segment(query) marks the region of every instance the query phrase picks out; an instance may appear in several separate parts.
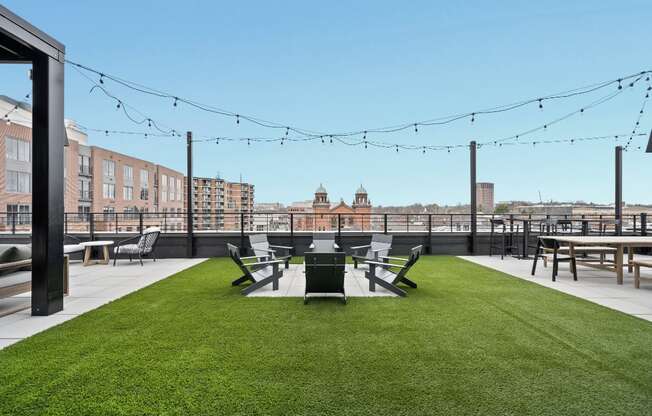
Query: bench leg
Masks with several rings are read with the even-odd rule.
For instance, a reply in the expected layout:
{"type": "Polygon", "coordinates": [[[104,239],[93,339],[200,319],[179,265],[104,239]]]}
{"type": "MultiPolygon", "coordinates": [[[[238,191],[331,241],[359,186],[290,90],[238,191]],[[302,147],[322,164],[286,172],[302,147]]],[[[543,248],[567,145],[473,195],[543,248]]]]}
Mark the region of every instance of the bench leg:
{"type": "Polygon", "coordinates": [[[640,287],[640,265],[636,264],[638,265],[634,265],[634,282],[635,288],[639,289],[640,287]]]}

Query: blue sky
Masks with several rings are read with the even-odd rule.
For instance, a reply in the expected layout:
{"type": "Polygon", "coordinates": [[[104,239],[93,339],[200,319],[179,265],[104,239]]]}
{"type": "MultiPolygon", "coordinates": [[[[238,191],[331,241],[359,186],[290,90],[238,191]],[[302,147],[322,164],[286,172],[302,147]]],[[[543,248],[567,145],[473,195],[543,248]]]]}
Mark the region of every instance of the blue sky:
{"type": "MultiPolygon", "coordinates": [[[[8,0],[5,5],[66,44],[68,58],[119,76],[232,111],[320,131],[356,130],[433,118],[549,94],[652,68],[648,49],[652,5],[649,1],[449,2],[422,1],[404,2],[359,1],[353,2],[244,2],[184,1],[183,6],[171,1],[68,1],[8,0]]],[[[321,181],[333,200],[351,200],[358,185],[363,182],[374,204],[443,203],[468,203],[468,154],[464,150],[425,153],[318,144],[281,144],[196,143],[195,174],[245,180],[255,184],[257,202],[308,200],[321,181]]],[[[613,200],[613,165],[615,140],[568,145],[485,147],[478,151],[478,180],[496,182],[496,200],[539,200],[582,200],[608,203],[613,200]]],[[[369,139],[422,145],[453,144],[504,137],[547,122],[599,98],[606,90],[592,95],[530,107],[500,115],[479,117],[474,123],[464,120],[448,125],[373,137],[369,139]]],[[[107,82],[107,89],[163,124],[201,136],[279,136],[276,132],[180,106],[174,108],[170,101],[144,97],[107,82]]],[[[605,135],[631,132],[643,100],[643,83],[609,102],[528,138],[543,139],[605,135]]],[[[91,84],[69,66],[66,75],[66,116],[90,127],[141,131],[116,110],[115,103],[98,93],[88,94],[91,84]]],[[[185,172],[185,146],[182,141],[90,134],[91,143],[148,159],[185,172]]],[[[652,203],[652,155],[632,150],[625,154],[624,200],[652,203]]],[[[23,66],[2,66],[3,93],[22,97],[29,86],[23,66]]],[[[650,132],[652,117],[644,113],[640,132],[650,132]]]]}

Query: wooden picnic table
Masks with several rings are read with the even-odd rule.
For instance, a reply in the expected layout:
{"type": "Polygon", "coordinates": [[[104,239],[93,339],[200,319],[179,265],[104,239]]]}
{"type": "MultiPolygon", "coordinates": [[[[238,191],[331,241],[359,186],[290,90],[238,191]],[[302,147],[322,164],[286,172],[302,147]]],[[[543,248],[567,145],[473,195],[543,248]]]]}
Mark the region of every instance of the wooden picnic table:
{"type": "Polygon", "coordinates": [[[587,262],[582,262],[581,259],[577,259],[577,263],[591,267],[605,270],[616,271],[617,284],[623,284],[623,270],[624,264],[623,260],[625,248],[627,248],[628,256],[628,260],[627,265],[629,274],[633,271],[633,248],[639,248],[643,247],[648,248],[652,248],[652,237],[638,236],[551,236],[541,236],[540,238],[554,239],[561,243],[568,243],[570,255],[575,257],[575,246],[606,246],[616,248],[615,265],[611,266],[606,264],[598,264],[587,262]]]}

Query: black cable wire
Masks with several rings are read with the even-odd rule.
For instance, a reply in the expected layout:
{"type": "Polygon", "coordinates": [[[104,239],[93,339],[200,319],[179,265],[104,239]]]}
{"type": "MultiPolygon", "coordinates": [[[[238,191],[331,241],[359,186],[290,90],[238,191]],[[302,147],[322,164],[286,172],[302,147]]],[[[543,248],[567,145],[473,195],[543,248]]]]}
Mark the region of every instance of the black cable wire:
{"type": "Polygon", "coordinates": [[[647,82],[647,86],[643,100],[639,111],[636,117],[634,125],[630,136],[624,148],[625,152],[629,149],[632,139],[637,133],[638,129],[639,129],[641,120],[645,112],[646,107],[650,96],[650,92],[652,91],[652,85],[650,81],[650,76],[648,75],[645,80],[647,82]]]}
{"type": "Polygon", "coordinates": [[[225,110],[159,90],[105,73],[90,67],[70,60],[65,61],[70,64],[99,76],[100,83],[107,79],[136,91],[158,97],[173,100],[173,106],[182,103],[207,112],[235,118],[238,125],[241,119],[263,127],[275,129],[283,129],[287,132],[291,131],[302,136],[318,137],[319,136],[346,137],[364,135],[368,133],[393,133],[412,128],[418,131],[417,127],[448,124],[461,119],[468,118],[474,120],[478,116],[509,111],[535,103],[541,108],[546,101],[563,99],[591,93],[618,83],[618,92],[623,90],[622,82],[630,82],[630,86],[633,86],[631,80],[644,75],[649,75],[652,71],[648,70],[593,84],[557,93],[524,100],[513,103],[475,111],[414,122],[410,122],[391,126],[336,133],[324,133],[297,127],[282,123],[274,122],[243,114],[225,110]]]}

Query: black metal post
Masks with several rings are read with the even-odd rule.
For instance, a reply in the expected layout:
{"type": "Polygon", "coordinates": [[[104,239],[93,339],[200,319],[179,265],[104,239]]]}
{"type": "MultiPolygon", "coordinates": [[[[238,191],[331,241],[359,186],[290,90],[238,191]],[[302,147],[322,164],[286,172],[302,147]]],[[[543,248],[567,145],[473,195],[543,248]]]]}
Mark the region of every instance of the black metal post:
{"type": "Polygon", "coordinates": [[[622,156],[623,146],[617,146],[615,150],[615,209],[616,231],[616,235],[622,235],[622,156]]]}
{"type": "Polygon", "coordinates": [[[385,212],[383,220],[384,222],[384,234],[387,234],[388,232],[388,214],[386,213],[385,212]]]}
{"type": "Polygon", "coordinates": [[[141,210],[139,213],[139,227],[140,233],[142,236],[143,232],[143,213],[141,210]]]}
{"type": "Polygon", "coordinates": [[[193,235],[194,230],[193,217],[193,182],[192,159],[192,132],[188,131],[186,136],[187,140],[187,190],[186,194],[187,198],[186,214],[187,218],[187,257],[192,258],[194,253],[193,244],[194,240],[193,235]]]}
{"type": "Polygon", "coordinates": [[[469,146],[470,152],[470,192],[471,228],[471,233],[470,252],[474,255],[477,251],[477,200],[476,189],[477,185],[476,178],[476,155],[477,145],[476,141],[471,141],[469,146]]]}
{"type": "Polygon", "coordinates": [[[432,214],[428,214],[428,245],[427,243],[428,254],[432,254],[432,214]]]}
{"type": "Polygon", "coordinates": [[[94,232],[95,227],[94,220],[94,213],[90,212],[89,215],[89,235],[90,241],[93,241],[94,240],[94,236],[95,230],[94,232]]]}
{"type": "Polygon", "coordinates": [[[43,53],[37,53],[33,60],[33,123],[32,202],[33,206],[32,243],[32,315],[49,315],[63,310],[63,243],[64,181],[63,163],[65,138],[64,133],[64,58],[62,54],[56,59],[43,53]]]}
{"type": "Polygon", "coordinates": [[[240,213],[240,247],[243,252],[246,252],[245,248],[244,250],[245,244],[245,240],[244,221],[244,213],[242,210],[240,213]]]}
{"type": "Polygon", "coordinates": [[[641,235],[643,236],[647,236],[647,213],[641,213],[640,216],[641,235]]]}
{"type": "Polygon", "coordinates": [[[293,247],[294,247],[294,214],[292,213],[290,213],[290,246],[293,247]]]}
{"type": "Polygon", "coordinates": [[[338,245],[342,246],[341,239],[341,231],[342,227],[341,220],[341,214],[338,213],[337,216],[337,225],[338,229],[337,233],[338,241],[338,245]]]}

